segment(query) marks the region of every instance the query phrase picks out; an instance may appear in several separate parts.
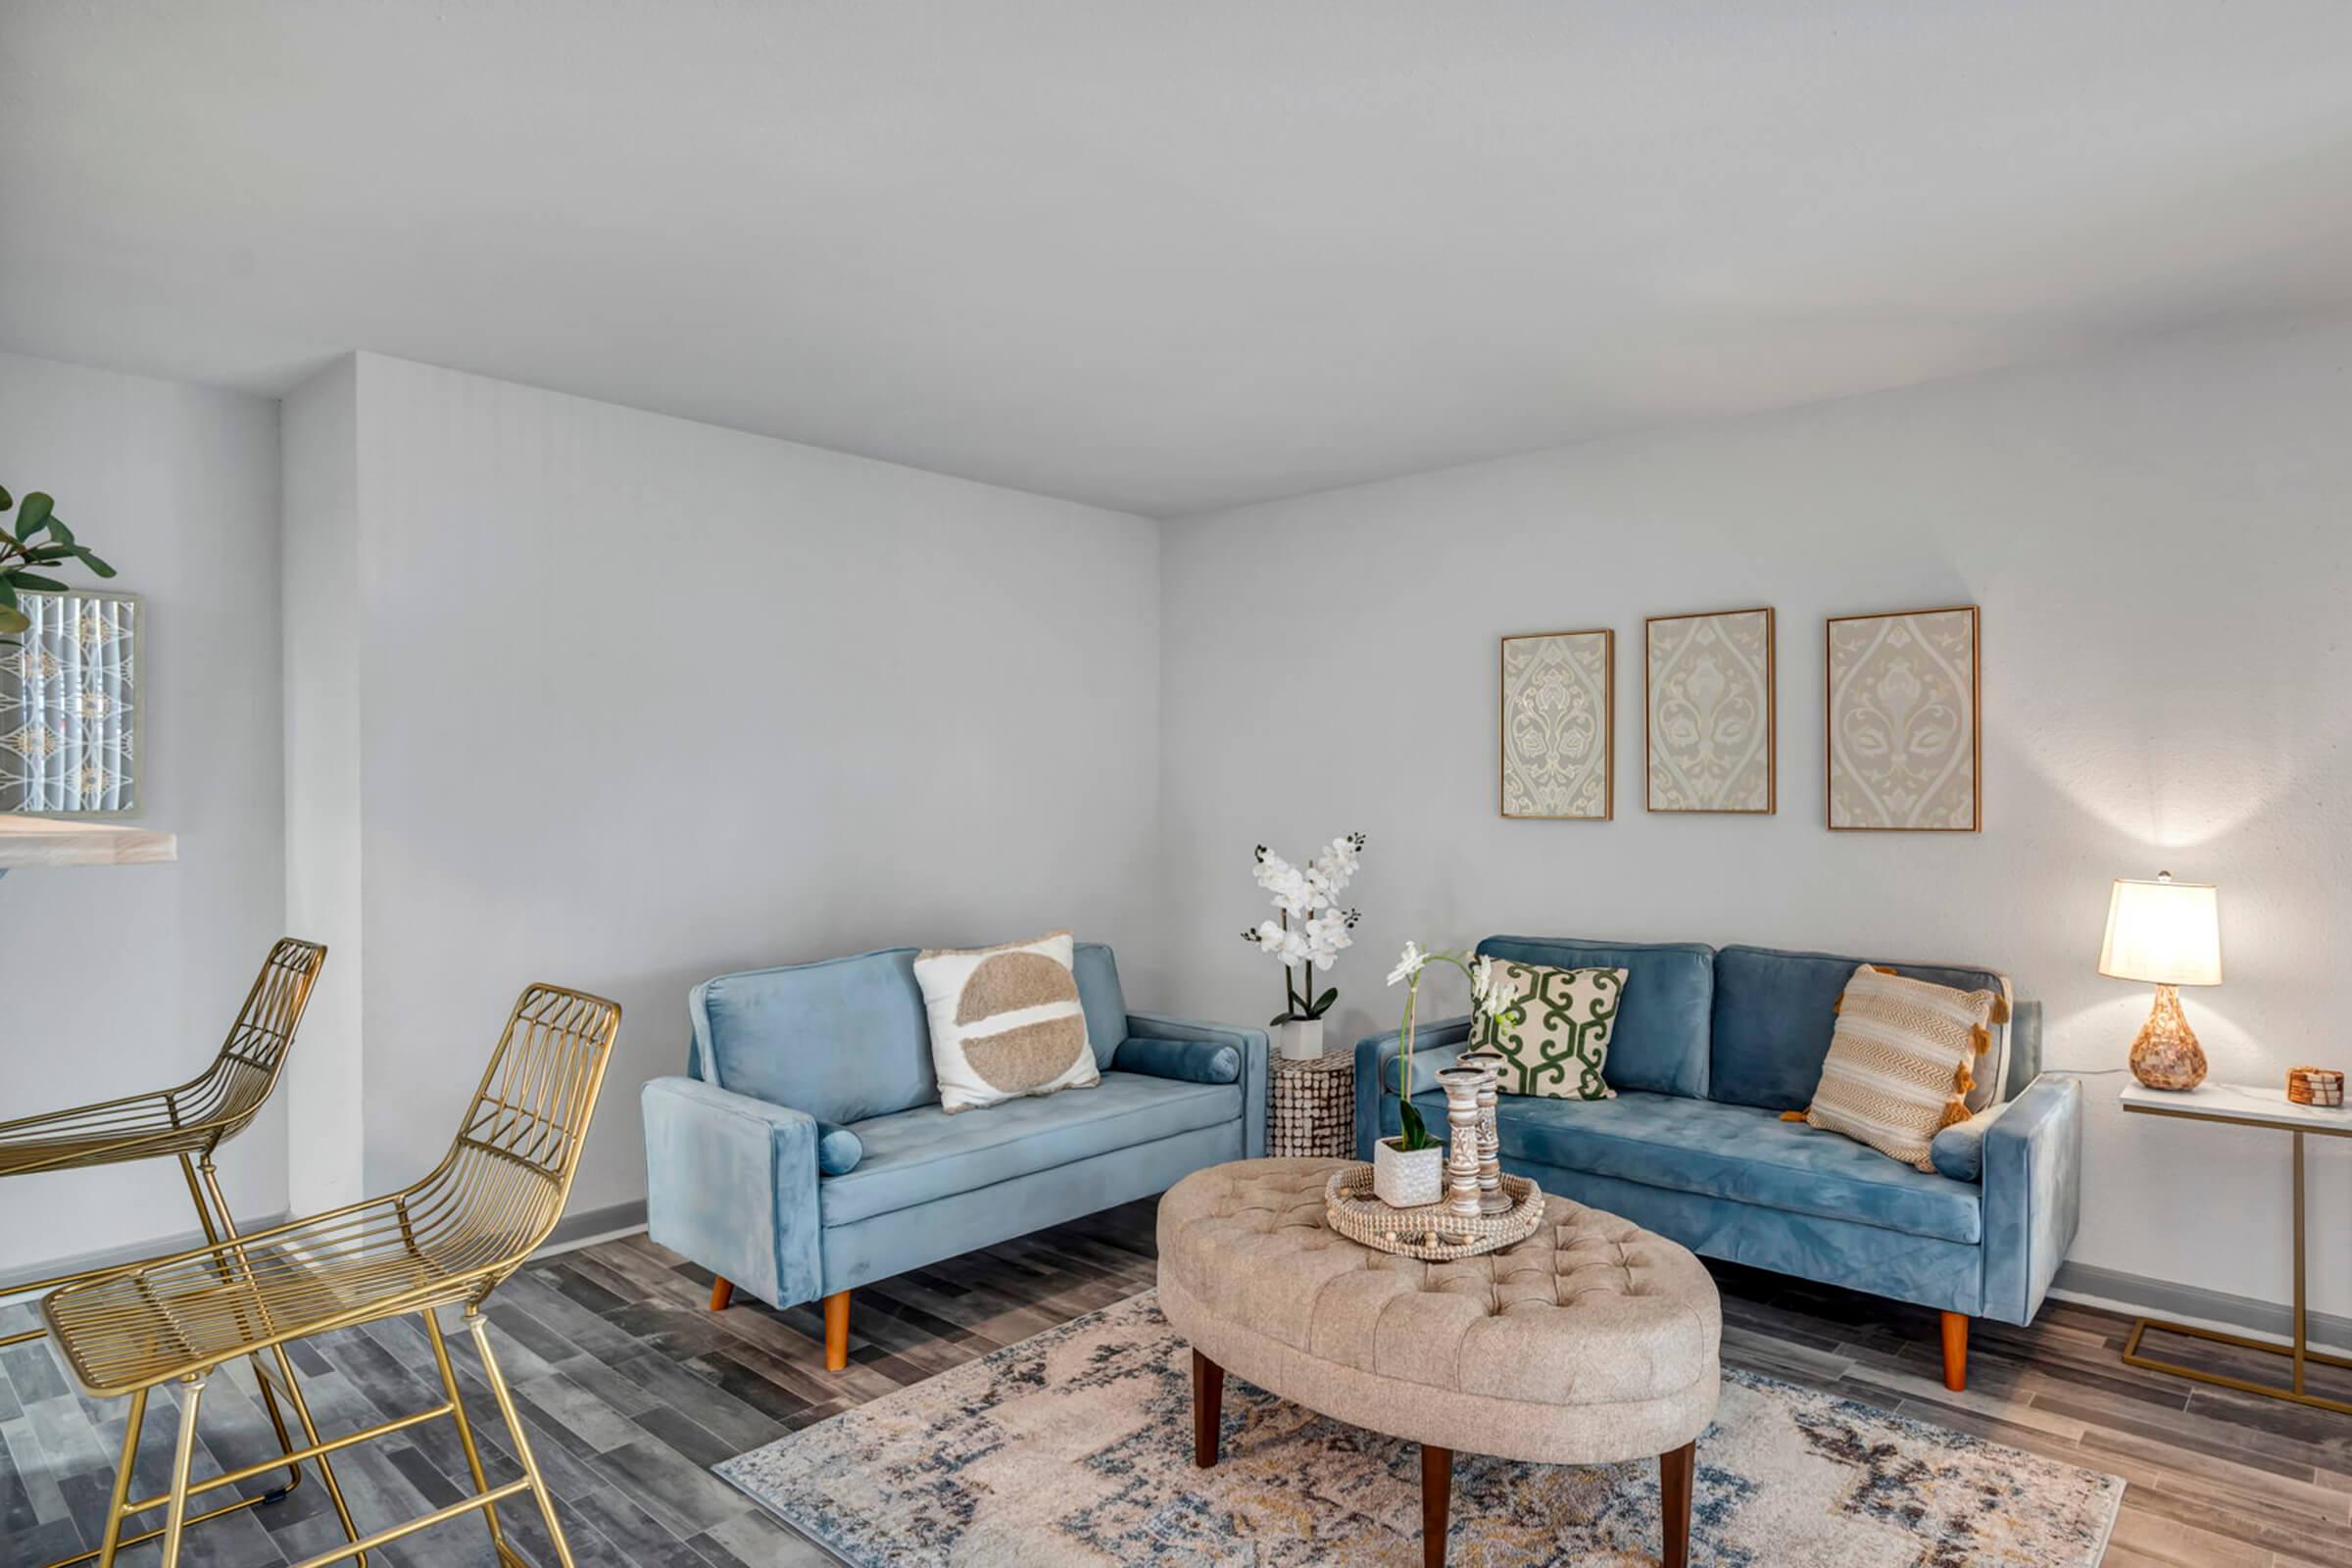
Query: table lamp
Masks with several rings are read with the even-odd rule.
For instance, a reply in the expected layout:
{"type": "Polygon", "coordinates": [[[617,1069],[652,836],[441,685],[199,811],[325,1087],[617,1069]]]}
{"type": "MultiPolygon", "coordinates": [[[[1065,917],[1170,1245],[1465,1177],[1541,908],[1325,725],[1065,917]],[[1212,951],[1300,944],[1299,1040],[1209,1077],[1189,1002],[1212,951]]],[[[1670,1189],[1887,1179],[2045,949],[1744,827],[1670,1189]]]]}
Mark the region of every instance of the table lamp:
{"type": "Polygon", "coordinates": [[[2215,885],[2176,882],[2168,870],[2152,881],[2116,879],[2098,967],[2101,975],[2155,984],[2155,999],[2148,1018],[2131,1047],[2130,1065],[2138,1081],[2154,1089],[2183,1091],[2196,1087],[2205,1077],[2207,1061],[2180,1006],[2177,986],[2221,984],[2222,978],[2218,921],[2218,893],[2215,885]]]}

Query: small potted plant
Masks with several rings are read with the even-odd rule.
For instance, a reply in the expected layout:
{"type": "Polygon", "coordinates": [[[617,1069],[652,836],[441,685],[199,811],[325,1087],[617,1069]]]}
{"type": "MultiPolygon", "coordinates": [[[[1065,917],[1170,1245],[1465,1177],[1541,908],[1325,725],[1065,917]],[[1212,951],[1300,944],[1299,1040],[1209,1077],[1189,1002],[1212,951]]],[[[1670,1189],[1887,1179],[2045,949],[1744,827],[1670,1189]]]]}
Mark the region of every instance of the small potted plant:
{"type": "Polygon", "coordinates": [[[1279,915],[1242,933],[1246,941],[1280,959],[1285,969],[1286,1009],[1269,1020],[1278,1033],[1280,1054],[1287,1059],[1313,1059],[1323,1055],[1323,1018],[1337,1000],[1336,986],[1315,995],[1315,966],[1331,967],[1340,952],[1351,945],[1350,931],[1360,917],[1360,910],[1339,907],[1338,899],[1351,881],[1367,839],[1361,832],[1332,840],[1304,867],[1297,866],[1260,844],[1255,849],[1254,880],[1272,897],[1279,915]]]}
{"type": "Polygon", "coordinates": [[[1440,961],[1461,969],[1469,980],[1474,1007],[1491,1007],[1513,996],[1499,1015],[1504,1024],[1516,1022],[1521,1005],[1493,958],[1446,952],[1424,952],[1409,940],[1387,981],[1392,987],[1401,981],[1408,985],[1400,1029],[1398,1067],[1400,1135],[1377,1142],[1374,1152],[1374,1195],[1392,1207],[1413,1207],[1438,1202],[1445,1193],[1444,1145],[1432,1135],[1412,1099],[1413,1063],[1418,990],[1424,969],[1440,961]]]}
{"type": "Polygon", "coordinates": [[[22,592],[61,593],[70,591],[70,585],[46,574],[49,568],[79,564],[103,579],[115,576],[115,569],[79,542],[54,512],[52,498],[44,492],[27,493],[19,507],[8,491],[0,487],[0,514],[16,509],[15,520],[0,518],[0,635],[10,639],[0,646],[13,646],[13,634],[25,631],[31,622],[18,603],[22,592]]]}

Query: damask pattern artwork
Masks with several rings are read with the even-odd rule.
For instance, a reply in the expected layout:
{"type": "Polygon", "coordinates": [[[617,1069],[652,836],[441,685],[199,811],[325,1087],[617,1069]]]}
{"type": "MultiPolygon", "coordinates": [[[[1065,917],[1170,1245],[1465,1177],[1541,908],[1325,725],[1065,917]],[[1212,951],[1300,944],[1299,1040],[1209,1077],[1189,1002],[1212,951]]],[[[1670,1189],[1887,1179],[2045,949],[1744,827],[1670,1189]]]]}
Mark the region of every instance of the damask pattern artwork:
{"type": "Polygon", "coordinates": [[[1975,606],[1940,610],[1831,618],[1827,628],[1827,819],[1832,830],[1978,831],[1982,825],[1979,612],[1975,606]]]}
{"type": "Polygon", "coordinates": [[[138,646],[143,606],[133,595],[78,593],[22,593],[18,605],[32,623],[14,638],[0,639],[0,812],[80,815],[132,813],[138,807],[137,740],[139,731],[138,646]]]}
{"type": "Polygon", "coordinates": [[[1500,812],[1504,817],[1607,820],[1613,813],[1614,633],[1607,629],[1506,637],[1500,641],[1500,812]]]}
{"type": "Polygon", "coordinates": [[[1646,808],[1654,812],[1771,813],[1777,806],[1777,730],[1774,611],[1764,609],[1651,618],[1645,622],[1646,808]]]}

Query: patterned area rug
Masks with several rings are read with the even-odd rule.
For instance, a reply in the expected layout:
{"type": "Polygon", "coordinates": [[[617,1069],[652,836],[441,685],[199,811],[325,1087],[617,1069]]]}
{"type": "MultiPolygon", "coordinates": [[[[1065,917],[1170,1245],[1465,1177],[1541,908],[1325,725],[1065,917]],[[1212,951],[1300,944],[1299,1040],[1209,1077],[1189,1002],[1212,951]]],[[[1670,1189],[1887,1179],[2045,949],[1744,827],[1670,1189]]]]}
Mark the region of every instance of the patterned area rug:
{"type": "MultiPolygon", "coordinates": [[[[1204,1473],[1192,1465],[1188,1354],[1147,1293],[716,1465],[715,1471],[803,1533],[858,1566],[1158,1564],[1223,1568],[1418,1564],[1418,1460],[1415,1446],[1324,1419],[1229,1377],[1221,1464],[1204,1473]]],[[[2123,1481],[1753,1375],[1727,1371],[1717,1422],[1699,1442],[1691,1561],[1727,1568],[2086,1568],[2100,1559],[2124,1491],[2123,1481]]],[[[1532,1564],[1654,1564],[1660,1542],[1655,1460],[1594,1468],[1541,1466],[1464,1454],[1457,1458],[1448,1561],[1462,1568],[1532,1564]]]]}

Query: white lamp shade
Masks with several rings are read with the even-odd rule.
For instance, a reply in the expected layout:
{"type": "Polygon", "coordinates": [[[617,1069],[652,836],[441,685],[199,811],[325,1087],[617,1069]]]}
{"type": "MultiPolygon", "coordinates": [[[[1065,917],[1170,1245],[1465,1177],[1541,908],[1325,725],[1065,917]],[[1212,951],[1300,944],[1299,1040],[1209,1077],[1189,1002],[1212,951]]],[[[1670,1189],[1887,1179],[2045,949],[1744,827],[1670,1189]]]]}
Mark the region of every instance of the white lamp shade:
{"type": "Polygon", "coordinates": [[[2208,986],[2222,983],[2217,888],[2211,884],[2117,879],[2114,885],[2098,971],[2110,977],[2159,984],[2208,986]]]}

